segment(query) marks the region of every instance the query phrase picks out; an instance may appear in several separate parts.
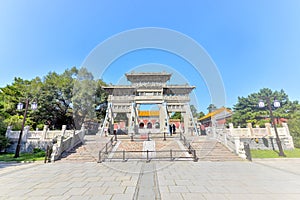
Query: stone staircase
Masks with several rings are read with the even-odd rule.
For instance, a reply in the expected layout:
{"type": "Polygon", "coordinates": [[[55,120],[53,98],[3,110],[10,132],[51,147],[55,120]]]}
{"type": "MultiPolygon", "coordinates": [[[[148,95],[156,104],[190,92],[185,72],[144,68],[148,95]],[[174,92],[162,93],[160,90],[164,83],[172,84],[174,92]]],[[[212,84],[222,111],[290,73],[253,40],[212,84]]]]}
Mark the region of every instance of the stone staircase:
{"type": "Polygon", "coordinates": [[[100,149],[109,141],[110,137],[104,137],[97,135],[85,135],[84,139],[85,143],[78,146],[68,152],[64,152],[59,162],[97,162],[98,160],[98,154],[100,149]]]}
{"type": "MultiPolygon", "coordinates": [[[[243,159],[239,157],[229,150],[229,149],[219,142],[213,139],[203,136],[198,136],[192,138],[191,146],[196,150],[196,154],[200,161],[242,161],[243,159]]],[[[64,152],[59,162],[98,162],[99,150],[104,147],[107,142],[109,141],[112,136],[107,137],[96,135],[86,135],[84,139],[86,143],[80,145],[68,152],[64,152]]],[[[180,139],[175,136],[173,139],[169,138],[165,141],[162,141],[162,139],[155,139],[157,143],[159,150],[163,150],[160,148],[162,142],[166,147],[164,149],[181,149],[177,146],[175,147],[173,143],[180,139]]],[[[128,139],[122,141],[118,149],[119,150],[123,150],[124,148],[127,150],[142,150],[142,145],[139,149],[133,148],[135,147],[128,139]],[[125,148],[127,143],[131,144],[130,145],[130,149],[125,148]]],[[[122,140],[122,136],[118,137],[122,140]]]]}
{"type": "Polygon", "coordinates": [[[221,143],[215,140],[206,138],[204,139],[200,137],[197,137],[199,138],[195,138],[191,143],[191,145],[196,151],[197,157],[198,157],[200,161],[241,161],[244,160],[231,151],[221,143]]]}

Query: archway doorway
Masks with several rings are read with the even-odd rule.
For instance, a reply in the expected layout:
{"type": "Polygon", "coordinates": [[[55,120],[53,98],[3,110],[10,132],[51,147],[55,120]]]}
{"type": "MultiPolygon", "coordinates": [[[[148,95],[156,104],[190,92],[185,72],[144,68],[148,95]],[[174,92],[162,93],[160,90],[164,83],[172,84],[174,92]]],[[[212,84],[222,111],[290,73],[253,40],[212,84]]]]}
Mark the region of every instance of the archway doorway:
{"type": "Polygon", "coordinates": [[[152,129],[152,123],[150,122],[147,123],[147,128],[150,129],[152,129]]]}
{"type": "Polygon", "coordinates": [[[139,125],[139,128],[142,129],[144,128],[144,123],[142,121],[139,125]]]}
{"type": "Polygon", "coordinates": [[[156,129],[160,128],[160,123],[159,122],[155,122],[154,128],[155,127],[156,129]]]}

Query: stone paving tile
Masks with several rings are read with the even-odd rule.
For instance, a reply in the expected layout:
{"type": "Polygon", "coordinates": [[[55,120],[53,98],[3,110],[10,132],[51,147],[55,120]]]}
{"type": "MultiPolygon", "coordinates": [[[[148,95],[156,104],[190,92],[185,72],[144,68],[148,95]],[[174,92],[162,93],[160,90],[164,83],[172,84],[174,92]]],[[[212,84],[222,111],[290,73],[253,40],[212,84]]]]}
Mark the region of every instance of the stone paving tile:
{"type": "Polygon", "coordinates": [[[121,182],[121,186],[136,186],[137,182],[138,181],[134,181],[128,180],[130,181],[123,181],[121,182]]]}
{"type": "Polygon", "coordinates": [[[47,196],[47,200],[66,200],[70,198],[70,196],[66,196],[58,195],[56,196],[47,196]]]}
{"type": "Polygon", "coordinates": [[[207,193],[204,193],[202,194],[205,199],[208,200],[226,200],[224,199],[228,200],[229,198],[224,194],[207,193]]]}
{"type": "Polygon", "coordinates": [[[43,197],[39,196],[31,196],[27,199],[30,200],[42,200],[40,199],[44,200],[45,198],[45,200],[49,198],[46,196],[41,196],[43,197]]]}
{"type": "Polygon", "coordinates": [[[190,185],[191,184],[190,180],[175,180],[175,185],[178,186],[190,185]]]}
{"type": "Polygon", "coordinates": [[[161,199],[166,200],[183,200],[183,198],[181,194],[179,193],[161,193],[161,199]]]}
{"type": "Polygon", "coordinates": [[[45,195],[56,196],[61,196],[65,194],[67,192],[65,188],[55,188],[57,189],[52,189],[45,195]]]}
{"type": "Polygon", "coordinates": [[[225,194],[226,198],[230,199],[231,200],[263,200],[267,199],[266,196],[267,195],[257,194],[225,194]]]}
{"type": "Polygon", "coordinates": [[[67,186],[70,187],[83,187],[88,183],[85,181],[80,181],[76,180],[78,181],[71,181],[73,182],[69,185],[67,186]]]}
{"type": "Polygon", "coordinates": [[[159,185],[162,186],[175,186],[176,185],[174,180],[169,180],[171,179],[168,180],[164,179],[160,179],[159,181],[159,185]]]}
{"type": "Polygon", "coordinates": [[[125,192],[125,194],[134,194],[136,189],[136,185],[132,186],[127,186],[125,192]]]}
{"type": "Polygon", "coordinates": [[[98,195],[102,194],[101,195],[105,193],[105,191],[109,188],[107,187],[90,187],[84,192],[84,197],[85,195],[89,196],[98,195]]]}
{"type": "Polygon", "coordinates": [[[35,196],[41,196],[46,195],[52,190],[50,188],[46,189],[47,188],[40,188],[32,190],[30,193],[27,194],[32,197],[35,196]]]}
{"type": "Polygon", "coordinates": [[[86,182],[88,183],[84,186],[87,187],[91,187],[89,188],[96,187],[100,187],[105,188],[103,186],[104,182],[100,181],[93,181],[91,182],[86,182]]]}
{"type": "Polygon", "coordinates": [[[88,196],[74,195],[71,196],[67,199],[70,200],[88,200],[91,198],[88,196]]]}
{"type": "Polygon", "coordinates": [[[117,178],[116,176],[116,181],[128,181],[132,178],[129,176],[118,176],[117,178]]]}
{"type": "Polygon", "coordinates": [[[209,192],[206,187],[205,187],[202,185],[188,185],[187,183],[187,188],[189,192],[194,193],[207,193],[209,192]]]}
{"type": "Polygon", "coordinates": [[[72,183],[70,182],[65,181],[61,182],[56,182],[55,180],[55,183],[49,187],[55,189],[55,188],[59,188],[66,187],[72,183]]]}
{"type": "Polygon", "coordinates": [[[89,189],[87,188],[75,187],[73,188],[72,188],[65,193],[65,195],[69,195],[72,196],[70,195],[75,196],[73,195],[78,196],[82,195],[89,189]]]}
{"type": "Polygon", "coordinates": [[[209,192],[212,193],[231,193],[223,186],[215,186],[211,187],[206,187],[209,192]]]}
{"type": "Polygon", "coordinates": [[[167,186],[163,186],[159,185],[159,189],[161,194],[168,193],[170,193],[169,187],[167,186]]]}
{"type": "Polygon", "coordinates": [[[189,192],[188,188],[186,187],[188,186],[168,186],[171,193],[184,193],[189,192]]]}
{"type": "Polygon", "coordinates": [[[90,196],[89,200],[111,200],[112,196],[113,195],[108,195],[96,194],[98,195],[90,196]]]}
{"type": "Polygon", "coordinates": [[[192,199],[197,200],[204,200],[207,198],[203,198],[205,197],[200,193],[186,193],[182,194],[183,199],[186,200],[194,200],[192,199]]]}
{"type": "Polygon", "coordinates": [[[119,181],[105,181],[103,184],[104,188],[105,186],[110,187],[115,187],[120,186],[121,182],[119,181]]]}
{"type": "Polygon", "coordinates": [[[112,187],[108,187],[108,189],[103,193],[106,194],[123,194],[125,191],[126,187],[122,186],[110,186],[112,187]]]}
{"type": "Polygon", "coordinates": [[[133,199],[133,195],[131,194],[114,194],[111,199],[112,200],[132,200],[133,199]]]}

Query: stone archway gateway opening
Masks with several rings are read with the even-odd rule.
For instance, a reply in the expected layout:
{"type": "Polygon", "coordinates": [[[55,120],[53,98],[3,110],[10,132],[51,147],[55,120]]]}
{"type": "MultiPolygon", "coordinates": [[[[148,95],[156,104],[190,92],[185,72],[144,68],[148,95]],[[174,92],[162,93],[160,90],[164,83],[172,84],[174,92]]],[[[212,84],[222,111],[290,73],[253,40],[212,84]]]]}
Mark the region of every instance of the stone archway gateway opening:
{"type": "Polygon", "coordinates": [[[152,123],[150,122],[147,123],[147,128],[150,129],[152,129],[152,123]]]}
{"type": "Polygon", "coordinates": [[[139,128],[142,129],[144,128],[144,123],[142,121],[139,125],[139,128]]]}
{"type": "Polygon", "coordinates": [[[151,129],[151,133],[169,133],[170,117],[173,112],[180,112],[183,117],[183,123],[176,127],[179,132],[189,133],[187,132],[195,133],[199,135],[197,127],[192,115],[189,102],[190,102],[190,94],[195,87],[187,84],[181,85],[172,85],[166,83],[171,79],[172,74],[165,72],[133,72],[125,74],[127,79],[132,85],[111,85],[103,87],[105,91],[109,94],[108,99],[108,106],[102,128],[100,134],[104,133],[104,129],[109,129],[112,134],[117,127],[115,124],[115,119],[120,112],[127,116],[127,121],[124,130],[127,134],[140,134],[151,129]],[[157,106],[158,110],[140,110],[141,105],[152,105],[154,104],[157,106]]]}

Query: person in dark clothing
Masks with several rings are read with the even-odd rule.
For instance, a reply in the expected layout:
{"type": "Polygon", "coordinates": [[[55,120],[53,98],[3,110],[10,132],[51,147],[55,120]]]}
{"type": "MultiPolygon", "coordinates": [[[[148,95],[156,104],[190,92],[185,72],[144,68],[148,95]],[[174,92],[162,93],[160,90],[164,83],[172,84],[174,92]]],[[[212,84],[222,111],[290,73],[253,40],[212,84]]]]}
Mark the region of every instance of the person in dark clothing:
{"type": "Polygon", "coordinates": [[[173,131],[172,129],[174,135],[176,132],[176,125],[174,123],[172,126],[173,131]]]}
{"type": "Polygon", "coordinates": [[[172,126],[173,125],[169,124],[169,130],[171,137],[172,135],[172,126]]]}

